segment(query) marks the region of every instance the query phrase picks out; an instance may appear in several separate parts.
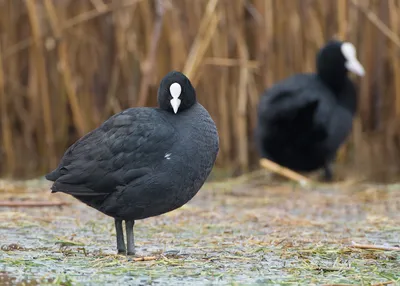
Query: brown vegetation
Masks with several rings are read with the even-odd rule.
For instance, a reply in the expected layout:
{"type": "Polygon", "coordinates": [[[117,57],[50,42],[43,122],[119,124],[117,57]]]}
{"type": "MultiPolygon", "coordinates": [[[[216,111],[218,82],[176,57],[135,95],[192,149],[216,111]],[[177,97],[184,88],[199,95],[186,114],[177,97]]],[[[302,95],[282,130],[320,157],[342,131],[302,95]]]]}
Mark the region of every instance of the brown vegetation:
{"type": "Polygon", "coordinates": [[[400,115],[400,64],[399,60],[400,0],[344,0],[333,1],[317,0],[87,0],[83,1],[63,0],[5,0],[0,2],[0,88],[1,120],[0,171],[2,175],[29,176],[42,174],[54,167],[64,150],[80,136],[97,126],[110,115],[128,107],[141,105],[155,106],[158,83],[163,75],[172,69],[182,70],[193,80],[198,92],[199,101],[208,109],[218,125],[222,144],[217,165],[244,171],[257,164],[253,143],[256,105],[260,94],[264,88],[292,73],[313,70],[316,50],[331,37],[349,40],[357,46],[360,59],[367,71],[367,76],[360,80],[360,111],[350,141],[339,159],[368,174],[383,175],[398,170],[399,165],[398,119],[400,115]]]}

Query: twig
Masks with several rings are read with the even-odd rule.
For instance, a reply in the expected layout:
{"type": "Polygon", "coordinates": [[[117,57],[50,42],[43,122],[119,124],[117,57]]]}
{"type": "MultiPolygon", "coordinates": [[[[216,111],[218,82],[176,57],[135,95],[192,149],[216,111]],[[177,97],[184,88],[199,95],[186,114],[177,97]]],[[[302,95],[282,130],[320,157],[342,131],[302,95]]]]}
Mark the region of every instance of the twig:
{"type": "Polygon", "coordinates": [[[323,284],[320,286],[353,286],[353,284],[323,284]]]}
{"type": "Polygon", "coordinates": [[[400,251],[400,247],[393,247],[387,246],[389,247],[378,245],[362,244],[358,244],[354,242],[352,242],[352,244],[350,247],[354,248],[365,249],[379,250],[392,251],[400,251]]]}
{"type": "Polygon", "coordinates": [[[385,282],[380,282],[375,284],[371,284],[371,286],[381,286],[395,284],[395,282],[393,281],[387,281],[385,282]]]}
{"type": "Polygon", "coordinates": [[[69,205],[69,203],[63,202],[58,202],[40,201],[0,201],[0,207],[51,207],[60,206],[69,205]]]}
{"type": "Polygon", "coordinates": [[[260,164],[262,167],[286,177],[299,183],[299,184],[303,186],[311,184],[312,182],[310,179],[295,172],[287,168],[273,162],[267,159],[264,158],[260,160],[260,164]]]}
{"type": "Polygon", "coordinates": [[[353,286],[353,284],[323,284],[320,286],[353,286]]]}
{"type": "Polygon", "coordinates": [[[133,261],[137,262],[142,261],[150,261],[157,260],[157,257],[155,256],[147,256],[149,257],[144,256],[146,257],[141,257],[133,258],[133,261]]]}
{"type": "MultiPolygon", "coordinates": [[[[374,284],[369,285],[371,286],[382,286],[386,285],[395,284],[395,282],[393,281],[387,281],[378,283],[374,284]]],[[[355,284],[323,284],[320,286],[350,286],[355,284]]]]}
{"type": "Polygon", "coordinates": [[[345,267],[340,268],[342,267],[315,267],[311,269],[313,269],[313,270],[330,272],[341,271],[351,270],[353,268],[345,267]]]}

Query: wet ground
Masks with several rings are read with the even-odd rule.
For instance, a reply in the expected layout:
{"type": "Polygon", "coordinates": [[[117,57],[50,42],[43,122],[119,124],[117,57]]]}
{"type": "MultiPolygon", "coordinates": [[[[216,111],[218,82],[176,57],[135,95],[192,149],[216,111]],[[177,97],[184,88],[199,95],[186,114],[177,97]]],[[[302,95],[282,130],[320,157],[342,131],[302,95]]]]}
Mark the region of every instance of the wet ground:
{"type": "Polygon", "coordinates": [[[41,180],[12,183],[0,181],[0,200],[18,200],[64,202],[70,204],[62,207],[0,207],[0,285],[43,285],[47,284],[70,285],[321,285],[325,284],[362,285],[400,285],[400,251],[395,251],[400,243],[400,185],[381,185],[344,183],[307,188],[300,188],[288,183],[273,183],[267,180],[253,180],[239,179],[223,182],[206,184],[194,199],[184,207],[165,215],[136,222],[134,230],[138,254],[134,258],[115,254],[115,233],[113,220],[66,195],[49,193],[47,182],[41,180]],[[378,250],[353,247],[352,243],[377,245],[385,249],[378,250]]]}

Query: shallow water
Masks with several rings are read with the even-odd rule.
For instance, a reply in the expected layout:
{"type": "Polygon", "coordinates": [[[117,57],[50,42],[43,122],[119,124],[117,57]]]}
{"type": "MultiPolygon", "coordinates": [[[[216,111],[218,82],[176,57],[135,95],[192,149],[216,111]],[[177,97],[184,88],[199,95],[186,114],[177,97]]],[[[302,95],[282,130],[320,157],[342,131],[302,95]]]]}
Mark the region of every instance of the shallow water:
{"type": "Polygon", "coordinates": [[[351,242],[395,246],[400,244],[400,186],[352,185],[326,185],[308,189],[294,188],[289,184],[253,184],[235,181],[207,184],[191,202],[180,209],[158,217],[138,221],[135,226],[135,238],[138,253],[134,258],[115,254],[115,233],[113,220],[63,194],[50,194],[46,181],[38,180],[18,183],[2,182],[0,194],[5,199],[24,199],[45,201],[65,201],[71,205],[60,207],[23,208],[0,208],[0,285],[44,285],[48,283],[63,285],[195,285],[275,285],[287,284],[318,285],[326,283],[368,284],[391,281],[400,281],[400,252],[362,249],[350,248],[351,242]],[[148,257],[149,261],[134,261],[135,257],[148,257]]]}

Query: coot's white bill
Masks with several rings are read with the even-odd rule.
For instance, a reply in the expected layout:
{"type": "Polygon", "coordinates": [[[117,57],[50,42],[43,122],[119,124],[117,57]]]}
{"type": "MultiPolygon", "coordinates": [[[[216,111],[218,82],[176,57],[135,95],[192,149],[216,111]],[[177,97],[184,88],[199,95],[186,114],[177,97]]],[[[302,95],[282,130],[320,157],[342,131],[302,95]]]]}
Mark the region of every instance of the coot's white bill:
{"type": "Polygon", "coordinates": [[[170,101],[172,107],[175,114],[178,112],[178,109],[181,103],[181,100],[178,98],[172,98],[170,101]]]}
{"type": "Polygon", "coordinates": [[[365,75],[365,71],[363,67],[356,57],[356,51],[354,45],[350,43],[347,42],[342,44],[341,49],[342,53],[346,60],[345,65],[345,66],[347,70],[356,74],[359,76],[363,76],[365,75]]]}

